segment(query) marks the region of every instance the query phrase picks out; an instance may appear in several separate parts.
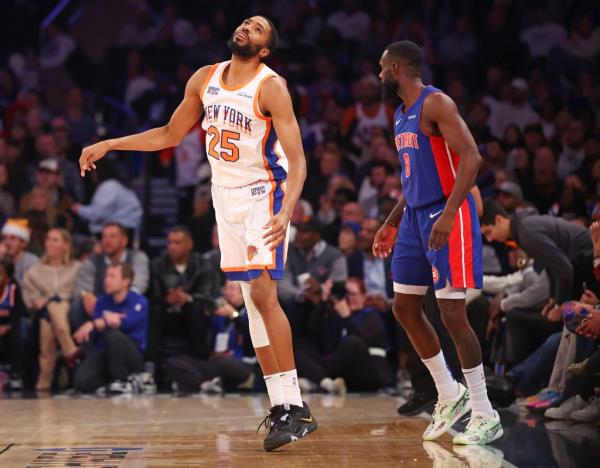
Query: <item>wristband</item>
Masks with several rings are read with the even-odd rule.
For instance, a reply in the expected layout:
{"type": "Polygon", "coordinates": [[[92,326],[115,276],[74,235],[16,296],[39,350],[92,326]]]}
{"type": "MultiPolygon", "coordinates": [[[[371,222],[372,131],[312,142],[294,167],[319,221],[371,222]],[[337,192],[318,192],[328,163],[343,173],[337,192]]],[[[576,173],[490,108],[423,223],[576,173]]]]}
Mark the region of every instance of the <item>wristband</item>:
{"type": "Polygon", "coordinates": [[[385,221],[384,219],[384,224],[387,224],[393,227],[397,228],[398,225],[391,222],[387,219],[385,221]]]}

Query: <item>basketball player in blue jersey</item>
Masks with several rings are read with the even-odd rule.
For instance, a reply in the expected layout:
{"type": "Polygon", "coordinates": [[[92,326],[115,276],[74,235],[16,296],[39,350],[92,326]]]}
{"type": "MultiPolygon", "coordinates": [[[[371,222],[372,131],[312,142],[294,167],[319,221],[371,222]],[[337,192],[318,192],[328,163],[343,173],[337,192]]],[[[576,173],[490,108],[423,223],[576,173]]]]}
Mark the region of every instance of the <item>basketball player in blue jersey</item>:
{"type": "Polygon", "coordinates": [[[402,170],[402,196],[375,237],[373,247],[374,255],[381,258],[388,256],[393,250],[392,270],[395,293],[393,311],[396,318],[406,331],[414,347],[433,377],[439,395],[432,421],[423,434],[423,440],[434,440],[450,429],[462,416],[471,411],[471,417],[465,431],[453,437],[454,444],[487,444],[504,434],[498,414],[491,406],[487,393],[480,344],[467,319],[465,300],[466,288],[482,288],[482,251],[480,229],[474,200],[470,192],[474,185],[481,159],[474,140],[452,99],[434,87],[424,85],[421,78],[423,51],[410,40],[391,43],[383,53],[380,62],[383,93],[388,100],[401,98],[402,103],[395,112],[395,142],[402,170]],[[450,333],[459,355],[467,387],[454,380],[446,364],[437,335],[421,309],[423,297],[430,286],[434,288],[443,321],[450,333]]]}
{"type": "Polygon", "coordinates": [[[263,421],[269,432],[264,441],[265,450],[270,451],[301,438],[316,430],[317,424],[308,407],[301,397],[294,360],[290,326],[277,298],[276,281],[283,278],[290,218],[301,193],[306,174],[306,166],[299,129],[285,81],[262,62],[275,50],[278,40],[277,32],[271,20],[261,16],[254,16],[243,21],[227,43],[232,53],[231,60],[201,68],[188,81],[182,101],[166,125],[142,133],[104,141],[83,149],[80,159],[81,174],[95,168],[95,163],[110,150],[156,151],[177,145],[200,118],[207,136],[206,149],[212,172],[212,192],[221,249],[221,267],[230,280],[240,282],[248,314],[251,339],[264,375],[271,404],[270,413],[263,421]]]}

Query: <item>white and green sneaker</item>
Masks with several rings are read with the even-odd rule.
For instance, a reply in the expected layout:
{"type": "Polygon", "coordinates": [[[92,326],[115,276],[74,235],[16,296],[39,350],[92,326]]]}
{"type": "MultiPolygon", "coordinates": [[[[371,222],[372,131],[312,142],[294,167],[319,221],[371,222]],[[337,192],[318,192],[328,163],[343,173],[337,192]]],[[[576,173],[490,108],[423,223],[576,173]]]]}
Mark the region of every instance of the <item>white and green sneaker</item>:
{"type": "Polygon", "coordinates": [[[485,413],[473,412],[465,431],[456,435],[453,440],[453,444],[470,445],[474,445],[487,444],[499,438],[503,435],[503,430],[498,413],[494,409],[492,417],[485,413]]]}
{"type": "Polygon", "coordinates": [[[432,421],[423,434],[423,440],[430,441],[436,439],[447,431],[462,417],[470,411],[469,398],[469,394],[467,388],[458,382],[459,388],[459,392],[456,398],[445,400],[439,400],[436,404],[435,409],[432,415],[432,421]]]}

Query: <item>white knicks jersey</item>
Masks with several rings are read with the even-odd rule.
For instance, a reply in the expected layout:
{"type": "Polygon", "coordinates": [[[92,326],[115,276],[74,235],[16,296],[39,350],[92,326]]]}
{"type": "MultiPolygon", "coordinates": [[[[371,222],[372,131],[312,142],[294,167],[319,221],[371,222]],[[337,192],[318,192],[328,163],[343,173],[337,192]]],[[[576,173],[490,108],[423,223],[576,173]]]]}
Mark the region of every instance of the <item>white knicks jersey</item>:
{"type": "Polygon", "coordinates": [[[258,107],[259,88],[266,79],[279,75],[262,63],[253,79],[244,85],[235,87],[227,86],[222,79],[223,72],[231,62],[228,61],[213,65],[201,91],[204,113],[202,126],[206,133],[206,146],[207,158],[210,163],[212,172],[212,183],[219,186],[232,188],[246,186],[258,181],[267,181],[286,180],[288,164],[269,116],[264,115],[258,107]]]}

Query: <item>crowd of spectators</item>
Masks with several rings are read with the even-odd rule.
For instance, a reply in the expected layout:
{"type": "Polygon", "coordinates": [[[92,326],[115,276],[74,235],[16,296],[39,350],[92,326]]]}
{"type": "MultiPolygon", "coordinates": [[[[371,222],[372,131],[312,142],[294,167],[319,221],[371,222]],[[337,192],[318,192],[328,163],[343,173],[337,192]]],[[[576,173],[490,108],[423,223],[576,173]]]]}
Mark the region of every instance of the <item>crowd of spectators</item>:
{"type": "MultiPolygon", "coordinates": [[[[155,385],[193,392],[259,388],[258,369],[247,331],[247,319],[238,285],[226,282],[218,270],[219,251],[208,187],[210,178],[201,129],[195,125],[180,146],[147,160],[131,154],[109,154],[90,178],[80,179],[76,161],[82,146],[100,139],[164,124],[181,97],[186,81],[198,67],[229,58],[225,42],[244,15],[267,14],[278,24],[282,46],[268,64],[287,79],[300,125],[308,164],[308,179],[294,214],[286,273],[278,292],[293,329],[298,372],[304,391],[389,390],[404,384],[408,370],[415,393],[399,411],[411,415],[436,400],[434,385],[391,313],[392,289],[389,260],[374,259],[370,251],[374,235],[401,192],[398,157],[392,143],[393,105],[380,100],[378,59],[386,44],[398,39],[411,39],[426,50],[425,83],[434,83],[452,96],[475,138],[484,159],[476,181],[483,198],[484,290],[469,294],[469,317],[479,336],[491,376],[490,391],[498,404],[522,395],[532,411],[546,411],[546,416],[593,420],[600,418],[600,406],[591,399],[600,362],[600,224],[600,178],[600,83],[593,78],[599,73],[600,31],[594,1],[472,1],[425,2],[302,0],[248,2],[225,0],[198,9],[192,2],[122,2],[128,15],[99,60],[85,54],[86,33],[69,22],[53,22],[27,38],[2,38],[10,46],[0,51],[0,222],[3,226],[0,247],[0,358],[9,378],[7,387],[112,392],[153,391],[155,385]],[[169,177],[177,191],[179,225],[169,231],[167,252],[149,260],[142,227],[153,221],[135,182],[151,176],[169,177]]],[[[439,333],[452,371],[461,373],[432,296],[427,295],[423,309],[439,333]]],[[[22,2],[28,7],[18,11],[33,21],[41,18],[37,2],[22,2]]],[[[0,27],[17,15],[8,9],[0,27]]]]}

